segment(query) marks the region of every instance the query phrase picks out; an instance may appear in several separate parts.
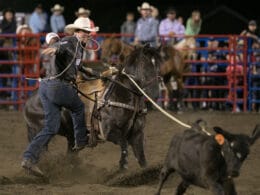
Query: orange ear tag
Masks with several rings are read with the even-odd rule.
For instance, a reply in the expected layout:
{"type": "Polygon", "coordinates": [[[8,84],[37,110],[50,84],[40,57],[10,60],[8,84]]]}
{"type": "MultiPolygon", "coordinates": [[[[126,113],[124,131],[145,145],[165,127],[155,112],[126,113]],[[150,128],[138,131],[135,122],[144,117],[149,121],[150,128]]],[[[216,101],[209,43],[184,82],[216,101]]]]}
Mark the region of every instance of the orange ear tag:
{"type": "Polygon", "coordinates": [[[225,139],[223,135],[221,134],[216,134],[215,137],[215,139],[219,145],[223,145],[225,141],[225,139]]]}

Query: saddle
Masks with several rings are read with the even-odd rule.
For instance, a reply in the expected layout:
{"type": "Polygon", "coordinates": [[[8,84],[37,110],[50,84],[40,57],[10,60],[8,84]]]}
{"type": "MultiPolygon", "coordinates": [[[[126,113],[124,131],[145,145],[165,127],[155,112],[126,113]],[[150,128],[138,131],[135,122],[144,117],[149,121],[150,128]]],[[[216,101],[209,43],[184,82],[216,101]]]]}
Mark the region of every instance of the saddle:
{"type": "Polygon", "coordinates": [[[97,145],[98,141],[103,141],[105,138],[103,134],[100,129],[99,122],[100,122],[100,118],[97,109],[97,104],[100,100],[105,90],[105,86],[104,82],[100,79],[97,79],[88,81],[84,80],[84,81],[79,78],[77,81],[77,86],[79,91],[85,95],[79,94],[79,96],[85,105],[86,123],[87,128],[90,132],[89,146],[94,147],[97,145]]]}

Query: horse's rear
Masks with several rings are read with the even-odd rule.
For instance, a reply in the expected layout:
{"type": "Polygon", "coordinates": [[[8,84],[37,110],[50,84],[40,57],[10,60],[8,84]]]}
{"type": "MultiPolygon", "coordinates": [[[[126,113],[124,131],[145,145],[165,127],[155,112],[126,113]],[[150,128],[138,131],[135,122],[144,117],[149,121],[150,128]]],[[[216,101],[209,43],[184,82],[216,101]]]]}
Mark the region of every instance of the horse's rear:
{"type": "Polygon", "coordinates": [[[163,78],[165,85],[167,89],[170,102],[169,103],[169,108],[173,110],[176,110],[181,109],[183,102],[183,91],[184,85],[183,74],[188,71],[188,66],[185,62],[182,53],[176,49],[170,46],[162,46],[161,49],[161,56],[163,57],[164,61],[164,62],[160,68],[160,72],[163,78]],[[173,77],[175,82],[176,82],[176,86],[173,86],[171,82],[172,77],[173,77]],[[178,100],[175,102],[173,102],[173,98],[175,98],[178,100]],[[179,102],[180,106],[178,108],[177,104],[179,102]]]}
{"type": "MultiPolygon", "coordinates": [[[[44,113],[42,104],[39,95],[38,90],[37,90],[28,98],[25,104],[23,111],[23,116],[25,120],[27,127],[27,133],[28,141],[31,142],[34,137],[40,132],[44,125],[44,113]]],[[[72,149],[74,145],[74,135],[72,119],[69,111],[65,109],[62,109],[61,114],[61,122],[58,134],[66,137],[68,142],[68,152],[72,152],[72,149]]]]}

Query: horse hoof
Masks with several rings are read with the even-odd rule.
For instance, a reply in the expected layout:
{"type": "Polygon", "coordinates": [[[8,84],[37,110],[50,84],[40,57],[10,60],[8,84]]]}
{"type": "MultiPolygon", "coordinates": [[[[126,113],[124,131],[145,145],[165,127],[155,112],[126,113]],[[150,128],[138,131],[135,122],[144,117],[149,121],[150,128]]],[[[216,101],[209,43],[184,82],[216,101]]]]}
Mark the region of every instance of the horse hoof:
{"type": "Polygon", "coordinates": [[[141,168],[146,168],[147,167],[147,163],[143,163],[141,164],[140,165],[141,168]]]}
{"type": "Polygon", "coordinates": [[[124,171],[128,170],[128,166],[126,165],[120,165],[120,171],[124,171]]]}

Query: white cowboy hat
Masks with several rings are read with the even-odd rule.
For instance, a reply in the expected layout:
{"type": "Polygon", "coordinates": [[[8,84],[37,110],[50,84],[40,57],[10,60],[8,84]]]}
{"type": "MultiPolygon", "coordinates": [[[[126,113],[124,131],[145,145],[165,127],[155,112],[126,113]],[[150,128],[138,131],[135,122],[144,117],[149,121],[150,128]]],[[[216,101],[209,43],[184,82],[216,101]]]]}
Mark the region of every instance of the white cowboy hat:
{"type": "Polygon", "coordinates": [[[64,7],[59,4],[55,4],[53,8],[51,8],[52,13],[53,12],[55,11],[59,11],[63,12],[64,11],[64,7]]]}
{"type": "Polygon", "coordinates": [[[96,27],[92,28],[91,25],[89,18],[85,18],[81,17],[77,19],[76,19],[73,24],[68,24],[70,25],[65,26],[65,31],[69,31],[69,32],[73,31],[73,32],[77,29],[91,32],[95,32],[99,31],[99,27],[96,27]]]}
{"type": "Polygon", "coordinates": [[[45,39],[47,44],[49,44],[52,38],[53,38],[57,37],[58,39],[61,37],[57,36],[59,35],[53,32],[50,33],[47,33],[46,38],[45,39]]]}
{"type": "Polygon", "coordinates": [[[75,11],[75,15],[78,16],[82,14],[85,14],[90,15],[91,11],[82,7],[80,7],[76,13],[75,11]]]}
{"type": "Polygon", "coordinates": [[[152,8],[150,4],[146,2],[143,2],[141,6],[142,7],[138,6],[137,9],[138,11],[145,10],[152,10],[152,8]]]}

